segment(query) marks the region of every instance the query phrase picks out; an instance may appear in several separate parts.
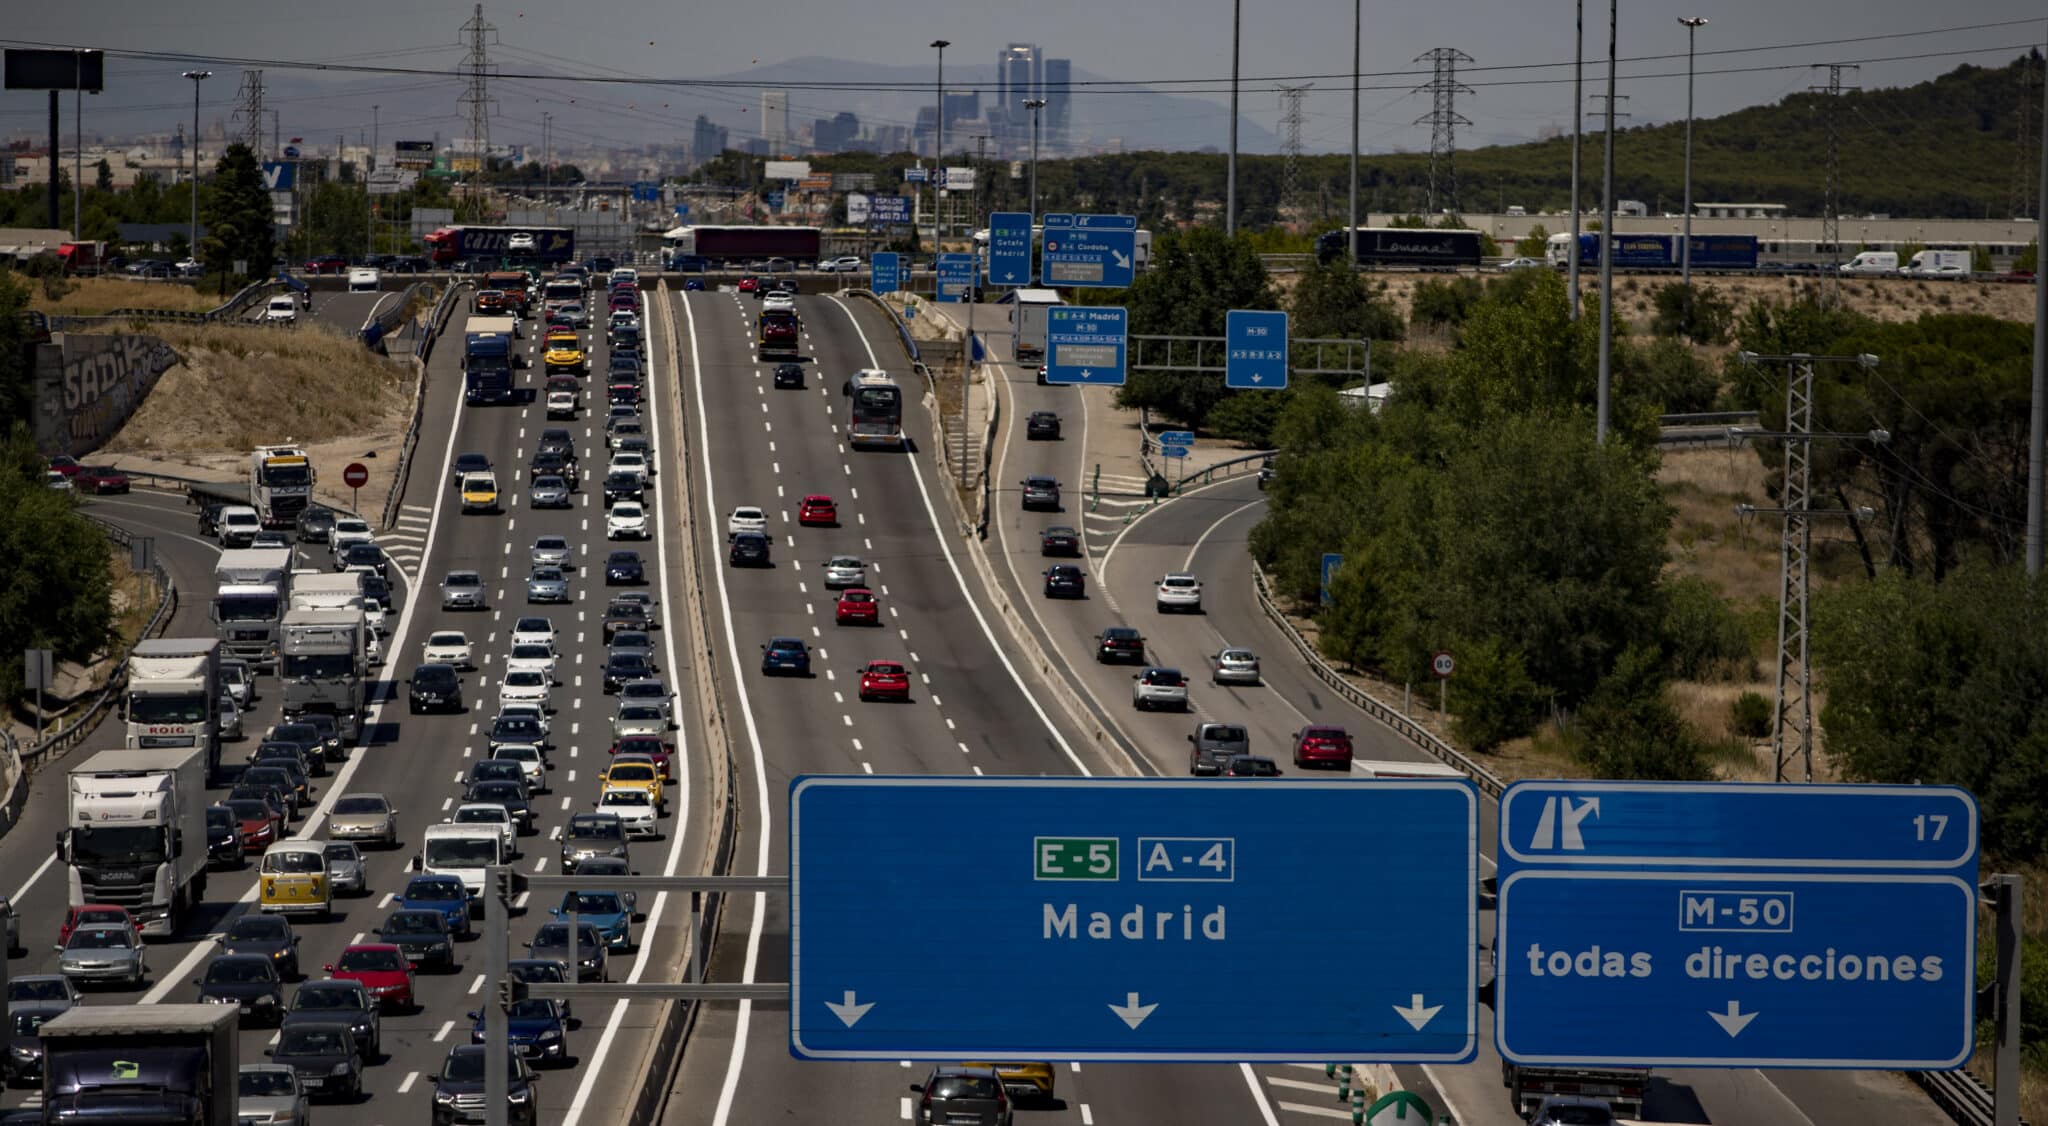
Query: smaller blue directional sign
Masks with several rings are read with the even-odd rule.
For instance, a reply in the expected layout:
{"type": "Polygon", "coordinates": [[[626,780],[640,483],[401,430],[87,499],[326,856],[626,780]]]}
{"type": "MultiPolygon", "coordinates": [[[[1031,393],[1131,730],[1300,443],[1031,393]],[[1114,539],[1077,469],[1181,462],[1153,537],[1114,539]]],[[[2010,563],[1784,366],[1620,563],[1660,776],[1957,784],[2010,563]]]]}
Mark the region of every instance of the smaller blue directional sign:
{"type": "Polygon", "coordinates": [[[1281,311],[1228,310],[1226,316],[1226,387],[1234,389],[1282,390],[1288,382],[1288,313],[1281,311]]]}
{"type": "Polygon", "coordinates": [[[900,258],[897,252],[876,252],[871,257],[871,277],[870,291],[878,295],[894,292],[901,288],[900,269],[900,258]]]}
{"type": "Polygon", "coordinates": [[[1366,784],[1286,779],[1257,781],[1014,777],[799,776],[789,790],[791,1053],[805,1059],[1031,1059],[1121,1061],[1274,1061],[1363,1058],[1393,1062],[1468,1062],[1476,1052],[1477,789],[1464,779],[1386,780],[1366,784]],[[1310,934],[1342,936],[1341,973],[1325,959],[1274,956],[1310,934]],[[989,1004],[990,967],[1030,986],[1029,1004],[989,1004]],[[1329,895],[1329,871],[1373,872],[1372,895],[1329,895]]]}
{"type": "Polygon", "coordinates": [[[690,212],[690,207],[688,203],[677,203],[673,205],[676,217],[680,219],[689,217],[690,212]]]}
{"type": "Polygon", "coordinates": [[[908,167],[903,170],[902,177],[905,182],[922,183],[927,180],[927,170],[922,167],[908,167]]]}
{"type": "Polygon", "coordinates": [[[974,257],[968,254],[948,253],[938,255],[936,301],[954,303],[966,301],[973,287],[974,257]]]}
{"type": "Polygon", "coordinates": [[[1195,442],[1195,434],[1191,431],[1164,431],[1159,434],[1157,440],[1162,444],[1167,444],[1185,446],[1192,446],[1195,442]]]}
{"type": "Polygon", "coordinates": [[[1051,213],[1043,218],[1042,283],[1049,286],[1104,287],[1128,287],[1134,275],[1136,220],[1133,216],[1051,213]]]}
{"type": "Polygon", "coordinates": [[[992,285],[1025,286],[1032,282],[1031,257],[1033,238],[1031,213],[995,212],[989,216],[989,242],[988,279],[992,285]]]}
{"type": "Polygon", "coordinates": [[[779,212],[784,206],[785,195],[784,191],[771,191],[763,194],[763,199],[767,207],[779,212]]]}
{"type": "Polygon", "coordinates": [[[1320,601],[1324,606],[1331,603],[1331,585],[1343,561],[1343,555],[1339,553],[1324,553],[1321,557],[1320,580],[1320,601]]]}
{"type": "Polygon", "coordinates": [[[634,201],[643,202],[658,201],[660,194],[660,184],[656,182],[644,181],[636,181],[631,184],[631,194],[634,201]]]}
{"type": "Polygon", "coordinates": [[[1161,456],[1170,459],[1183,459],[1189,456],[1190,450],[1187,446],[1162,442],[1160,448],[1161,456]]]}
{"type": "Polygon", "coordinates": [[[1121,307],[1062,306],[1047,306],[1047,383],[1052,384],[1094,384],[1120,386],[1124,385],[1127,335],[1127,311],[1121,307]]]}

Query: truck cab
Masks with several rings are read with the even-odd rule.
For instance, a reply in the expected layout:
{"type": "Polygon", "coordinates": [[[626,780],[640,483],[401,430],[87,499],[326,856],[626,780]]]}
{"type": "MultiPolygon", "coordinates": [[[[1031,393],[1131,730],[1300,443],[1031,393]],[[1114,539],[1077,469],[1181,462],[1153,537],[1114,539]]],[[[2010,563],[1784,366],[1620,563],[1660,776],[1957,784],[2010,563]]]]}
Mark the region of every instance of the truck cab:
{"type": "Polygon", "coordinates": [[[503,838],[497,827],[490,825],[446,823],[426,826],[423,830],[419,869],[429,874],[448,875],[458,877],[472,899],[482,894],[486,867],[505,864],[507,856],[503,838]]]}
{"type": "Polygon", "coordinates": [[[115,1126],[234,1126],[239,1121],[236,1038],[238,1015],[235,1007],[211,1004],[77,1005],[43,1023],[37,1031],[45,1050],[42,1088],[42,1122],[115,1126]]]}

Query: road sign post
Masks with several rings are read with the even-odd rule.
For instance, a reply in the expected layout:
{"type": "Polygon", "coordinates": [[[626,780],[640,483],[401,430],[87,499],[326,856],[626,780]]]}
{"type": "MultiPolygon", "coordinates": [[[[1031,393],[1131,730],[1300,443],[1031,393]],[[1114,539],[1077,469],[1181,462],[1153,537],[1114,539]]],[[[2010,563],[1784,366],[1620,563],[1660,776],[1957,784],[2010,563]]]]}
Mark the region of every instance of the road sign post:
{"type": "Polygon", "coordinates": [[[359,514],[359,490],[368,480],[367,468],[358,461],[347,465],[343,472],[343,481],[352,491],[351,511],[359,514]]]}
{"type": "Polygon", "coordinates": [[[938,256],[936,269],[935,300],[946,303],[955,303],[970,300],[974,277],[974,256],[962,253],[943,253],[938,256]]]}
{"type": "Polygon", "coordinates": [[[989,215],[989,242],[988,279],[991,285],[1026,286],[1032,281],[1031,258],[1033,238],[1031,213],[995,212],[989,215]]]}
{"type": "Polygon", "coordinates": [[[1452,654],[1448,651],[1437,651],[1431,657],[1431,672],[1438,679],[1440,692],[1439,705],[1439,715],[1448,718],[1447,699],[1447,684],[1455,670],[1455,662],[1452,654]]]}
{"type": "Polygon", "coordinates": [[[1276,311],[1230,310],[1226,312],[1226,387],[1233,389],[1266,390],[1284,390],[1288,383],[1288,313],[1276,311]]]}
{"type": "Polygon", "coordinates": [[[1124,385],[1128,317],[1123,307],[1052,306],[1047,308],[1046,380],[1050,384],[1093,384],[1119,386],[1124,385]]]}
{"type": "Polygon", "coordinates": [[[896,252],[876,252],[871,257],[871,276],[870,290],[878,296],[899,290],[901,286],[900,271],[900,258],[896,252]]]}
{"type": "Polygon", "coordinates": [[[1953,787],[1547,781],[1516,783],[1501,798],[1495,993],[1497,1046],[1503,1059],[1521,1064],[1892,1069],[1949,1069],[1963,1065],[1974,1049],[1978,810],[1970,793],[1953,787]]]}
{"type": "Polygon", "coordinates": [[[1184,484],[1186,477],[1186,462],[1195,440],[1194,431],[1163,431],[1158,435],[1161,457],[1178,460],[1180,471],[1180,483],[1184,484]]]}
{"type": "Polygon", "coordinates": [[[798,777],[790,788],[790,1048],[803,1059],[1014,1059],[1220,1061],[1368,1058],[1392,1062],[1471,1060],[1476,1036],[1477,789],[1461,779],[1391,781],[1365,786],[1277,779],[1249,786],[1191,780],[897,777],[798,777]],[[1318,960],[1271,957],[1305,933],[1345,935],[1346,968],[1338,979],[1318,960]],[[1030,1005],[986,1005],[989,965],[1034,983],[1030,1005]],[[1327,896],[1325,866],[1376,873],[1374,896],[1327,896]],[[932,910],[930,888],[973,886],[973,910],[932,910]],[[1217,972],[1251,960],[1257,973],[1217,972]]]}
{"type": "Polygon", "coordinates": [[[1134,216],[1053,213],[1043,217],[1042,283],[1048,286],[1101,287],[1128,287],[1133,279],[1137,224],[1134,216]]]}

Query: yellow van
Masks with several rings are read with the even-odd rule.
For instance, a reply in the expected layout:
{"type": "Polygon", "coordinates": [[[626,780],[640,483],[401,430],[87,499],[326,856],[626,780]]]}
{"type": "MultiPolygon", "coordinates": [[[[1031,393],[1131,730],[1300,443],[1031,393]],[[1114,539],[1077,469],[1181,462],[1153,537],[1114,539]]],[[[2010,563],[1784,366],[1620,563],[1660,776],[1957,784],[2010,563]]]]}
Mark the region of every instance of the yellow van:
{"type": "Polygon", "coordinates": [[[287,840],[271,844],[262,855],[259,870],[259,909],[267,913],[311,913],[325,919],[331,915],[331,887],[323,841],[287,840]]]}

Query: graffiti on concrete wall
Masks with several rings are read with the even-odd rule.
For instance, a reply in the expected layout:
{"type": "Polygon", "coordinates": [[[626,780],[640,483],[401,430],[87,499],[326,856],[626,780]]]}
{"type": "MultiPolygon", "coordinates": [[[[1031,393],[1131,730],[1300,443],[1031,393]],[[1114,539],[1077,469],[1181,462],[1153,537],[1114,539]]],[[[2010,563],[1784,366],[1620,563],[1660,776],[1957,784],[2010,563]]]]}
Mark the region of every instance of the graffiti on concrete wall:
{"type": "Polygon", "coordinates": [[[59,333],[37,348],[35,375],[35,434],[38,448],[47,455],[60,453],[81,456],[98,449],[131,417],[165,370],[180,361],[178,355],[167,343],[153,336],[59,333]]]}

